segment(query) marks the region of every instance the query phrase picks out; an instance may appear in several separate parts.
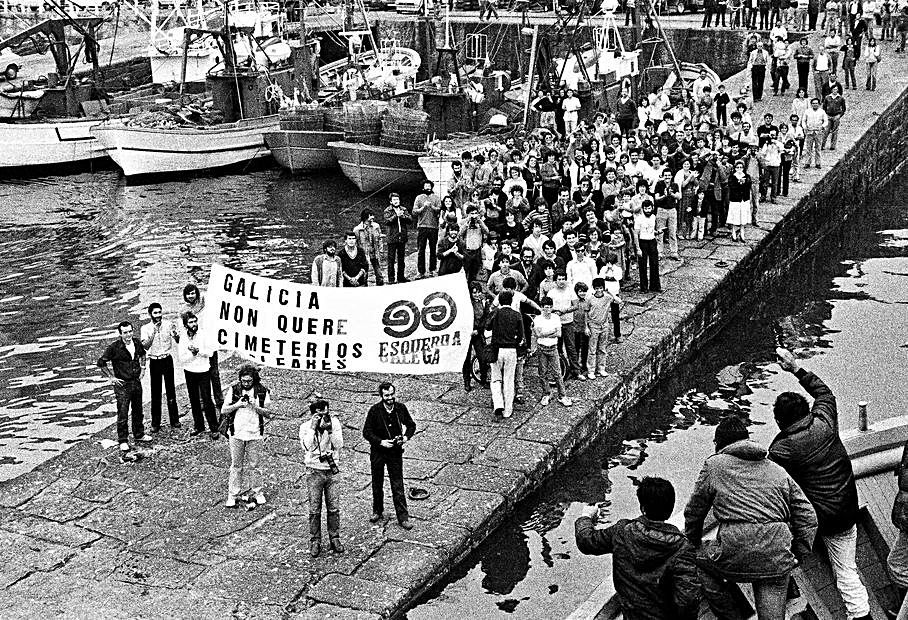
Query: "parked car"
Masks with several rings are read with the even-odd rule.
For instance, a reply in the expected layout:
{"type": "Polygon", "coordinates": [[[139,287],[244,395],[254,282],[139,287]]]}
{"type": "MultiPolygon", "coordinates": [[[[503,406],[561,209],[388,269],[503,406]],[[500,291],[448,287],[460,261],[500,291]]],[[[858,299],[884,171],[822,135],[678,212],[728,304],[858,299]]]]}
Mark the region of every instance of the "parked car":
{"type": "Polygon", "coordinates": [[[10,81],[16,78],[21,67],[21,57],[8,49],[0,50],[0,71],[2,71],[2,76],[5,80],[10,81]]]}

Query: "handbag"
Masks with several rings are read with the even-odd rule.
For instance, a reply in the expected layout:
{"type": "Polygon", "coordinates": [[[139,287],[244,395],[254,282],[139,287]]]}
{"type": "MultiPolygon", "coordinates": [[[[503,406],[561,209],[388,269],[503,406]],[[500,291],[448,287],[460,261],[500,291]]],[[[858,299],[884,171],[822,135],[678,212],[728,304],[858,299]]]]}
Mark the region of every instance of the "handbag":
{"type": "Polygon", "coordinates": [[[498,358],[499,349],[498,345],[494,344],[489,344],[483,348],[482,355],[481,357],[483,362],[490,364],[497,362],[498,358]]]}

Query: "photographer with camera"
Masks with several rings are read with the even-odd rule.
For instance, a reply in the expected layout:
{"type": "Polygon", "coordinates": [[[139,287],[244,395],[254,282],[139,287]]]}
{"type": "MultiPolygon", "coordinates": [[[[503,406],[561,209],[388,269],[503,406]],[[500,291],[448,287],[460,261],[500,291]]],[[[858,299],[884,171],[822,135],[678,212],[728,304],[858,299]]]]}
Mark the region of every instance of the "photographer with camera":
{"type": "Polygon", "coordinates": [[[340,515],[340,472],[337,463],[343,443],[342,427],[337,417],[330,414],[328,401],[320,398],[310,404],[310,419],[301,424],[299,434],[301,444],[304,450],[309,503],[310,553],[313,559],[321,554],[321,509],[323,496],[326,505],[327,515],[327,524],[330,547],[336,554],[344,553],[344,548],[339,539],[340,515]]]}
{"type": "Polygon", "coordinates": [[[402,467],[403,445],[412,438],[416,430],[416,426],[406,406],[395,401],[396,388],[389,382],[381,382],[378,388],[381,401],[373,405],[368,411],[363,430],[363,437],[370,443],[370,456],[373,502],[373,514],[369,521],[377,524],[383,517],[383,495],[384,469],[387,468],[397,520],[403,529],[410,530],[414,526],[410,523],[404,487],[402,467]]]}
{"type": "Polygon", "coordinates": [[[237,383],[227,389],[224,400],[230,403],[224,405],[218,430],[228,438],[231,457],[228,487],[228,497],[225,505],[229,508],[235,507],[237,497],[248,490],[256,505],[261,505],[267,502],[262,492],[261,478],[257,468],[261,453],[265,418],[270,418],[274,415],[268,408],[271,403],[270,391],[261,384],[259,372],[252,364],[240,367],[237,383]]]}

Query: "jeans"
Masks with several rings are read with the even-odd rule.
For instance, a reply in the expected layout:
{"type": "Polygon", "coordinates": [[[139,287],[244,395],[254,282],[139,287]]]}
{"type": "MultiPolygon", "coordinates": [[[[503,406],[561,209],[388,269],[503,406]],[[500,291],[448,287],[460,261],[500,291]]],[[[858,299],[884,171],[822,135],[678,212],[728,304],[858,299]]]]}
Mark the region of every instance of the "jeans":
{"type": "Polygon", "coordinates": [[[762,99],[766,73],[766,65],[753,65],[751,69],[752,91],[754,100],[758,101],[762,99]]]}
{"type": "Polygon", "coordinates": [[[234,498],[247,491],[254,495],[260,494],[262,488],[261,478],[258,469],[258,465],[261,454],[262,439],[244,440],[230,437],[229,444],[231,459],[228,484],[228,496],[234,498]]]}
{"type": "Polygon", "coordinates": [[[207,420],[209,430],[213,432],[217,431],[218,425],[216,414],[215,405],[212,399],[210,371],[198,373],[183,370],[185,377],[194,423],[194,429],[200,432],[205,430],[205,424],[207,420]]]}
{"type": "Polygon", "coordinates": [[[577,351],[577,357],[580,370],[581,373],[585,372],[587,366],[590,340],[589,335],[575,327],[575,340],[577,351]]]}
{"type": "Polygon", "coordinates": [[[829,70],[815,70],[814,74],[815,97],[823,101],[823,90],[828,82],[829,70]]]}
{"type": "Polygon", "coordinates": [[[151,424],[154,430],[161,426],[161,400],[162,378],[165,391],[170,422],[171,426],[179,424],[179,415],[176,398],[173,358],[169,355],[159,359],[149,359],[149,366],[151,389],[151,424]]]}
{"type": "Polygon", "coordinates": [[[804,167],[808,167],[813,164],[820,168],[821,162],[821,154],[820,154],[823,130],[809,130],[805,132],[806,138],[804,153],[804,167]]]}
{"type": "MultiPolygon", "coordinates": [[[[309,510],[310,542],[321,541],[321,513],[323,496],[327,513],[327,526],[329,538],[333,540],[339,538],[340,514],[340,486],[339,475],[332,474],[330,470],[323,470],[306,467],[306,477],[308,492],[309,510]]],[[[380,471],[378,480],[382,481],[382,475],[380,471]]]]}
{"type": "Polygon", "coordinates": [[[222,408],[224,401],[223,390],[220,379],[218,354],[215,350],[210,357],[209,371],[211,388],[213,400],[215,405],[218,410],[222,408]]]}
{"type": "Polygon", "coordinates": [[[853,525],[850,529],[838,534],[822,537],[827,550],[829,560],[835,576],[837,588],[845,604],[847,615],[851,618],[859,618],[870,613],[868,593],[859,576],[856,563],[857,526],[853,525]]]}
{"type": "Polygon", "coordinates": [[[822,148],[826,148],[827,137],[830,141],[830,146],[831,150],[835,150],[841,118],[841,115],[837,115],[828,117],[829,122],[827,130],[823,137],[822,144],[822,148]]]}
{"type": "Polygon", "coordinates": [[[375,277],[376,285],[381,286],[384,284],[384,280],[380,263],[380,256],[376,253],[367,256],[373,273],[375,277]]]}
{"type": "Polygon", "coordinates": [[[855,71],[855,63],[852,59],[847,61],[843,60],[843,69],[845,76],[845,83],[844,85],[846,89],[850,87],[854,89],[857,87],[855,71]]]}
{"type": "Polygon", "coordinates": [[[419,275],[425,275],[426,271],[425,252],[427,243],[429,251],[429,271],[435,272],[437,268],[437,261],[436,252],[438,241],[438,228],[433,228],[419,227],[417,233],[418,257],[417,256],[418,270],[419,275]]]}
{"type": "Polygon", "coordinates": [[[808,84],[808,80],[810,68],[810,62],[797,61],[798,85],[799,89],[803,89],[805,93],[809,93],[808,84]]]}
{"type": "Polygon", "coordinates": [[[768,193],[770,201],[774,201],[779,192],[780,170],[780,166],[765,166],[763,170],[762,181],[763,181],[760,193],[763,200],[768,193]]]}
{"type": "Polygon", "coordinates": [[[506,418],[512,414],[515,389],[515,373],[517,362],[517,351],[513,348],[499,348],[497,361],[491,364],[491,381],[490,385],[493,404],[493,409],[502,409],[506,418]]]}
{"type": "Polygon", "coordinates": [[[658,253],[655,239],[651,240],[646,240],[640,239],[640,246],[641,254],[638,259],[639,265],[639,271],[640,289],[642,292],[651,291],[661,291],[661,285],[659,271],[658,253]]]}
{"type": "Polygon", "coordinates": [[[877,63],[867,63],[867,73],[866,90],[876,90],[877,84],[877,63]]]}
{"type": "MultiPolygon", "coordinates": [[[[698,556],[697,563],[697,572],[701,582],[705,599],[716,617],[725,620],[744,620],[745,616],[741,612],[730,592],[729,583],[712,566],[698,556]]],[[[758,620],[784,620],[789,576],[787,574],[781,577],[761,580],[753,582],[753,586],[756,610],[758,620]]]]}
{"type": "Polygon", "coordinates": [[[678,257],[678,216],[677,209],[660,209],[656,215],[656,225],[657,231],[661,228],[665,228],[665,233],[657,233],[657,251],[660,256],[664,256],[664,238],[667,234],[668,242],[669,255],[673,257],[678,257]]]}
{"type": "Polygon", "coordinates": [[[131,410],[131,425],[133,437],[139,438],[144,436],[142,404],[142,386],[139,379],[125,381],[121,386],[114,386],[114,391],[117,408],[117,436],[119,444],[128,442],[129,423],[131,410]]]}
{"type": "Polygon", "coordinates": [[[477,250],[465,250],[464,257],[464,268],[467,280],[469,282],[476,280],[482,267],[482,253],[481,248],[477,250]]]}
{"type": "MultiPolygon", "coordinates": [[[[387,469],[395,510],[398,521],[408,520],[409,516],[403,481],[402,462],[403,450],[399,447],[391,449],[373,448],[370,452],[370,461],[372,482],[373,512],[377,514],[383,514],[383,492],[384,470],[387,469]]],[[[310,506],[310,515],[312,510],[310,506]]]]}
{"type": "Polygon", "coordinates": [[[618,303],[613,300],[610,304],[610,310],[613,327],[613,331],[615,339],[619,339],[621,337],[620,320],[619,315],[620,309],[618,303]]]}
{"type": "Polygon", "coordinates": [[[783,159],[781,167],[781,179],[780,183],[781,187],[781,194],[783,197],[787,197],[789,193],[790,179],[793,160],[787,160],[783,159]]]}
{"type": "Polygon", "coordinates": [[[550,383],[555,382],[556,384],[559,398],[565,396],[565,389],[561,374],[560,362],[560,358],[557,345],[549,346],[539,345],[537,351],[537,359],[539,367],[539,375],[544,395],[548,397],[551,393],[550,383]]]}
{"type": "Polygon", "coordinates": [[[559,340],[559,346],[563,352],[567,361],[569,369],[569,373],[571,377],[575,377],[582,371],[577,361],[577,354],[576,337],[573,322],[568,323],[561,323],[562,334],[559,340]]]}
{"type": "Polygon", "coordinates": [[[900,530],[896,541],[893,545],[887,559],[887,563],[893,582],[897,585],[903,588],[908,588],[908,532],[900,530]]]}
{"type": "Polygon", "coordinates": [[[591,327],[589,339],[589,354],[587,366],[587,371],[591,373],[595,372],[603,374],[605,373],[606,362],[607,326],[605,325],[601,327],[591,327]]]}
{"type": "Polygon", "coordinates": [[[401,242],[388,243],[388,265],[387,269],[388,281],[391,285],[397,280],[404,281],[404,258],[406,241],[401,242]],[[396,265],[396,278],[395,275],[395,263],[396,265]]]}

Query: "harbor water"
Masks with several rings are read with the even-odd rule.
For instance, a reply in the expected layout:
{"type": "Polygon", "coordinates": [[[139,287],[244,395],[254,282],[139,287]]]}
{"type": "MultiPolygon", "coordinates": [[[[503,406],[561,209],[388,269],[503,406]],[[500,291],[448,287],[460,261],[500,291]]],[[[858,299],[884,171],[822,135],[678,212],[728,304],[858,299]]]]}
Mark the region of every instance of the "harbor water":
{"type": "Polygon", "coordinates": [[[764,293],[750,311],[734,319],[721,333],[641,401],[614,429],[547,481],[538,491],[519,504],[510,517],[406,615],[409,620],[506,617],[516,619],[564,618],[585,601],[602,581],[611,578],[609,557],[582,556],[575,547],[573,524],[584,505],[599,503],[604,523],[639,515],[634,483],[645,476],[662,476],[674,482],[677,498],[673,521],[680,525],[685,504],[703,460],[711,453],[714,427],[723,414],[733,411],[750,418],[752,437],[766,446],[777,431],[770,408],[780,391],[800,389],[795,378],[777,366],[773,349],[781,343],[795,350],[804,365],[826,380],[837,396],[842,430],[857,427],[857,401],[868,401],[871,421],[905,414],[908,384],[905,380],[908,352],[908,177],[905,172],[795,266],[776,287],[764,293]],[[720,382],[741,375],[747,376],[745,389],[720,390],[720,382]]]}
{"type": "Polygon", "coordinates": [[[343,242],[342,234],[359,222],[360,211],[368,206],[380,214],[388,196],[365,197],[339,173],[295,177],[276,169],[142,185],[126,185],[118,171],[110,169],[80,174],[0,181],[0,481],[17,476],[116,420],[112,390],[94,366],[106,343],[116,338],[116,324],[125,318],[138,325],[147,321],[147,307],[153,300],[161,303],[174,320],[182,302],[182,287],[188,282],[206,283],[211,261],[266,276],[307,282],[311,261],[328,238],[343,242]]]}

